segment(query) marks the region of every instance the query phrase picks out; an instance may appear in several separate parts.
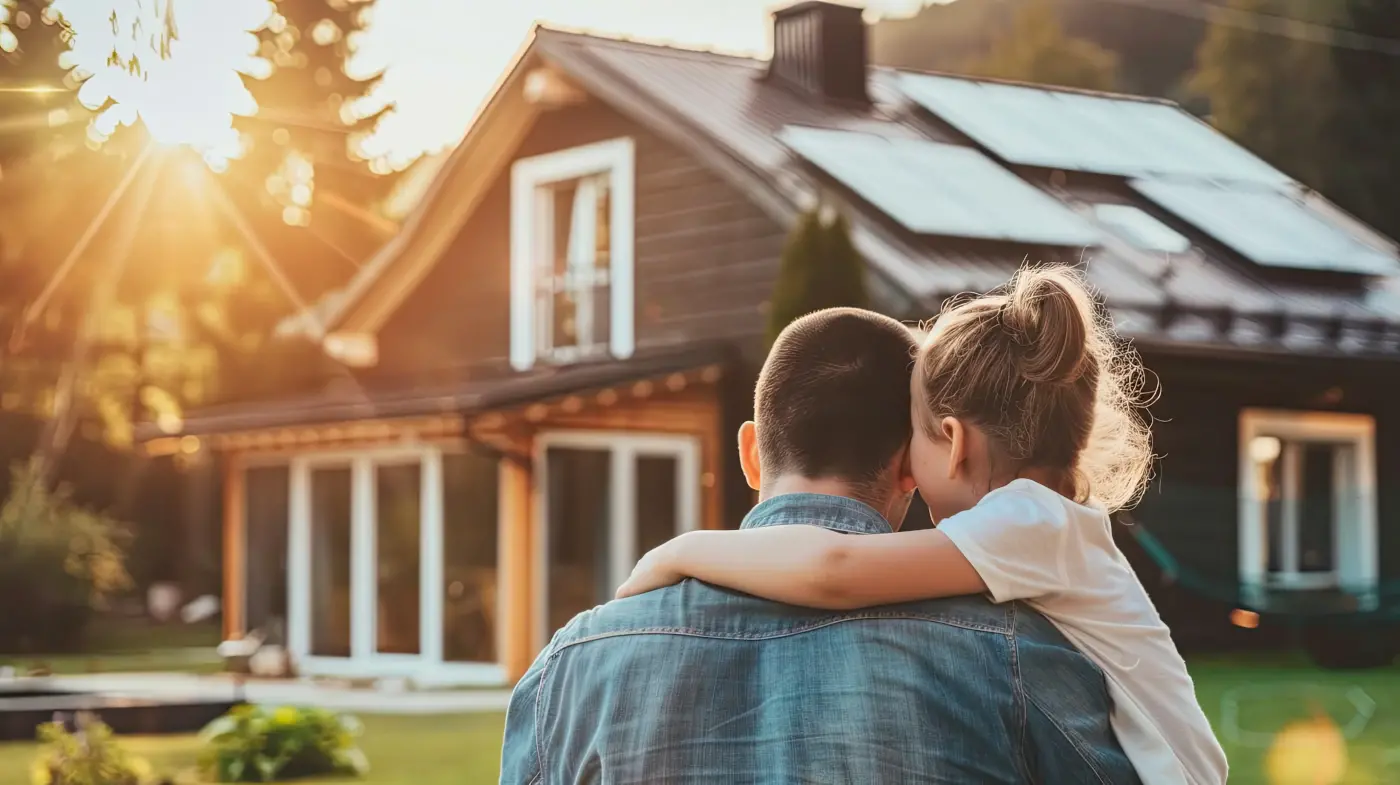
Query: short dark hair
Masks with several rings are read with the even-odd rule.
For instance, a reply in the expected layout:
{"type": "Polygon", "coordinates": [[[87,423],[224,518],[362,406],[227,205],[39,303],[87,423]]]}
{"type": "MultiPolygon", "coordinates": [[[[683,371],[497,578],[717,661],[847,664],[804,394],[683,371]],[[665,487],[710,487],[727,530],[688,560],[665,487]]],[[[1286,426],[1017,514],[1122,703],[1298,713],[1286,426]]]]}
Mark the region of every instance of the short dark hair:
{"type": "Polygon", "coordinates": [[[777,337],[759,376],[755,397],[755,418],[758,429],[760,460],[767,478],[791,473],[806,477],[839,478],[852,484],[854,492],[870,492],[898,450],[907,444],[912,436],[910,383],[917,342],[911,329],[887,316],[856,308],[832,308],[811,313],[792,322],[777,337]]]}

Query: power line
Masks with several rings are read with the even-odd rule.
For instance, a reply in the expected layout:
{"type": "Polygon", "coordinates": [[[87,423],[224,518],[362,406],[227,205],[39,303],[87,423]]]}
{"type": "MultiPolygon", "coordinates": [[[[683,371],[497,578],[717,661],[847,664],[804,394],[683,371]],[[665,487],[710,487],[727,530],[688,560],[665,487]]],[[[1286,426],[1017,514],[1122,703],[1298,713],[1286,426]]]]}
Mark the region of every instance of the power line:
{"type": "Polygon", "coordinates": [[[1332,26],[1279,15],[1238,9],[1213,3],[1197,3],[1178,0],[1097,0],[1201,19],[1205,21],[1309,43],[1313,43],[1338,48],[1400,57],[1400,39],[1380,37],[1332,26]]]}

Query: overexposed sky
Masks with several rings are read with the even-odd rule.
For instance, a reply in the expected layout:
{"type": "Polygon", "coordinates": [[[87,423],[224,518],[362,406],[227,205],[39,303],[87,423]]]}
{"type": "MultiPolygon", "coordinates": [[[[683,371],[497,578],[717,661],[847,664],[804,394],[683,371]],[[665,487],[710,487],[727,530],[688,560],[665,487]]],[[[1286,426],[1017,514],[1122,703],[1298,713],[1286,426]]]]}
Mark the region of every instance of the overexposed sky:
{"type": "MultiPolygon", "coordinates": [[[[361,51],[360,67],[387,67],[384,83],[385,95],[395,101],[400,112],[384,120],[373,153],[395,152],[399,158],[437,149],[461,137],[477,108],[523,42],[534,20],[560,26],[734,52],[762,54],[768,50],[769,10],[787,3],[777,0],[459,0],[377,0],[373,27],[361,51]]],[[[883,13],[909,12],[921,5],[920,0],[866,0],[865,7],[883,13]]]]}
{"type": "MultiPolygon", "coordinates": [[[[761,54],[768,50],[769,10],[789,3],[782,0],[377,0],[351,72],[385,71],[379,96],[397,106],[363,150],[399,168],[424,153],[455,144],[537,20],[556,26],[733,52],[761,54]]],[[[106,134],[139,116],[162,141],[188,143],[209,151],[212,162],[232,153],[230,112],[246,111],[250,100],[235,71],[257,72],[250,62],[257,46],[251,32],[269,12],[266,0],[58,0],[54,3],[73,23],[78,43],[74,55],[78,65],[97,74],[84,89],[85,103],[96,107],[110,97],[119,104],[99,125],[106,134]],[[148,73],[140,80],[105,63],[114,41],[109,18],[114,9],[126,25],[139,18],[155,28],[154,10],[163,2],[173,3],[181,36],[168,63],[145,57],[148,73]]],[[[877,14],[908,13],[922,5],[922,0],[866,0],[862,4],[877,14]]],[[[132,52],[130,36],[117,36],[117,47],[132,52]]]]}

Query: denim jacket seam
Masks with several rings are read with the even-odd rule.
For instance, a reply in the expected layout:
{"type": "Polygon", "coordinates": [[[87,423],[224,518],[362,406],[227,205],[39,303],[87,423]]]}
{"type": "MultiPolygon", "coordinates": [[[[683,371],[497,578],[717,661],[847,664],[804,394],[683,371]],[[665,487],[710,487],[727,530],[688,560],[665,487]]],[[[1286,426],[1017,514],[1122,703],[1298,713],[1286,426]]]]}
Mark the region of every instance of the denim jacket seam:
{"type": "Polygon", "coordinates": [[[552,666],[563,650],[557,648],[545,661],[541,669],[540,677],[535,696],[534,739],[537,769],[535,776],[529,780],[528,785],[533,785],[543,782],[545,769],[542,739],[543,705],[543,698],[546,682],[552,666]]]}
{"type": "Polygon", "coordinates": [[[1012,679],[1018,723],[1018,748],[1017,763],[1027,781],[1031,780],[1029,764],[1027,760],[1027,752],[1026,737],[1029,721],[1027,705],[1027,696],[1020,666],[1019,655],[1019,637],[1016,633],[1017,625],[1017,604],[1009,603],[1010,624],[1012,631],[1009,641],[1009,649],[1012,679]]]}
{"type": "Polygon", "coordinates": [[[1061,725],[1052,712],[1048,711],[1043,705],[1032,696],[1027,695],[1029,702],[1034,705],[1070,744],[1086,765],[1094,774],[1100,785],[1109,785],[1104,774],[1088,752],[1075,736],[1061,725]]]}
{"type": "Polygon", "coordinates": [[[616,630],[597,633],[566,642],[561,642],[556,657],[569,647],[621,636],[663,634],[722,640],[747,641],[761,641],[793,636],[825,628],[837,624],[856,621],[885,620],[905,620],[941,624],[971,631],[1010,637],[1013,633],[1008,630],[976,623],[911,614],[887,613],[869,613],[863,614],[828,618],[816,623],[777,631],[757,633],[721,633],[694,628],[680,627],[642,627],[616,630]]]}

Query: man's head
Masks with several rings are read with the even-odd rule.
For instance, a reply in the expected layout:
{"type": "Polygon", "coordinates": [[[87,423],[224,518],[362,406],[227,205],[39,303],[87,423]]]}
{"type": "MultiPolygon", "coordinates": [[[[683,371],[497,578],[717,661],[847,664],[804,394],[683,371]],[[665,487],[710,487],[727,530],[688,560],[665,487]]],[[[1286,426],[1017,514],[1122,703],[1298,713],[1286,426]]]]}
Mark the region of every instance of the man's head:
{"type": "Polygon", "coordinates": [[[740,460],[749,484],[765,497],[803,490],[848,496],[872,505],[898,526],[914,486],[908,469],[907,452],[912,429],[909,413],[912,364],[917,344],[911,329],[888,317],[861,309],[837,308],[815,312],[793,322],[778,336],[760,373],[755,396],[755,421],[744,424],[739,433],[740,460]]]}

